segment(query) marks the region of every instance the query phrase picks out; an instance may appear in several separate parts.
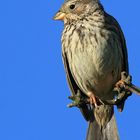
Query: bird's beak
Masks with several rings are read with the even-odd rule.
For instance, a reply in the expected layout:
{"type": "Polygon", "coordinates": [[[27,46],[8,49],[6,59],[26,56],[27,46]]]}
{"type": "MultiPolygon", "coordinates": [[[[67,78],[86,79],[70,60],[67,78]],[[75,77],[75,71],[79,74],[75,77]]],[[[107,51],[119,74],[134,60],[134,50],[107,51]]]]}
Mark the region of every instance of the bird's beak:
{"type": "Polygon", "coordinates": [[[56,20],[64,20],[64,18],[66,14],[60,11],[58,11],[54,17],[53,19],[56,20]]]}

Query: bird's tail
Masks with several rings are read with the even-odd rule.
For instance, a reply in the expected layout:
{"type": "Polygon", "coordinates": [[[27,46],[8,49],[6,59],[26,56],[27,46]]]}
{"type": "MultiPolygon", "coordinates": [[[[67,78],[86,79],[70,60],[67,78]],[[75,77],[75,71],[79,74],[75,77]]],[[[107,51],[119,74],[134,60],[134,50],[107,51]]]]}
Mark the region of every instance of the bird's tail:
{"type": "MultiPolygon", "coordinates": [[[[110,112],[112,109],[112,114],[108,120],[106,118],[105,122],[103,122],[103,126],[104,125],[102,128],[102,122],[100,125],[97,121],[96,117],[99,117],[104,118],[105,116],[95,116],[95,119],[94,120],[89,122],[88,133],[87,131],[87,136],[86,140],[119,140],[118,130],[117,127],[116,122],[113,111],[113,107],[109,108],[108,107],[107,105],[107,107],[108,108],[110,112]],[[107,123],[106,125],[105,123],[106,121],[107,123]]],[[[103,115],[107,115],[108,111],[106,112],[102,112],[102,115],[103,115]]],[[[101,114],[99,114],[93,113],[97,115],[101,115],[101,114]]],[[[102,121],[101,119],[100,121],[102,121]]]]}

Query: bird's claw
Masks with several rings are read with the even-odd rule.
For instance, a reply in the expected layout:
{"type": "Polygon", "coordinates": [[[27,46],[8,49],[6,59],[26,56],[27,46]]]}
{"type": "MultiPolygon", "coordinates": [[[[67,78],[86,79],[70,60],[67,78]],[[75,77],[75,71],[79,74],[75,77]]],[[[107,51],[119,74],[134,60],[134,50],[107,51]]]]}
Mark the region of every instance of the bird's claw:
{"type": "Polygon", "coordinates": [[[122,72],[121,75],[121,80],[117,82],[115,87],[114,87],[113,91],[115,95],[115,98],[111,100],[102,101],[105,102],[103,103],[115,105],[119,105],[123,102],[130,96],[132,95],[131,91],[126,89],[127,86],[131,86],[132,78],[132,77],[125,72],[122,72]]]}
{"type": "Polygon", "coordinates": [[[94,95],[89,97],[89,102],[90,104],[95,106],[95,107],[99,106],[97,104],[96,97],[94,95]]]}
{"type": "Polygon", "coordinates": [[[79,90],[78,90],[76,95],[69,96],[68,98],[72,100],[73,102],[72,103],[67,105],[69,108],[73,107],[77,106],[75,107],[80,107],[84,104],[87,104],[88,101],[87,98],[82,96],[79,90]]]}

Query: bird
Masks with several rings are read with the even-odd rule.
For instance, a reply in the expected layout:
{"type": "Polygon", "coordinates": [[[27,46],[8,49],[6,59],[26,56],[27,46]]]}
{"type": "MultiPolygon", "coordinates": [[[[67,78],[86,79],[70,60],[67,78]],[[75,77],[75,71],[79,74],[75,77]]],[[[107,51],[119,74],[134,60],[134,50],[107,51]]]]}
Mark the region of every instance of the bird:
{"type": "MultiPolygon", "coordinates": [[[[83,97],[88,97],[90,104],[81,106],[80,110],[87,121],[89,121],[89,125],[86,140],[119,140],[118,132],[116,123],[114,115],[114,106],[102,103],[102,100],[109,100],[114,99],[115,95],[112,91],[113,89],[121,79],[121,72],[129,72],[128,67],[128,57],[126,43],[124,35],[122,30],[119,24],[115,18],[107,13],[99,0],[66,0],[54,17],[55,20],[60,20],[64,22],[64,28],[61,39],[62,45],[62,56],[66,73],[67,80],[71,91],[73,95],[76,95],[78,90],[83,97]]],[[[121,103],[119,107],[120,111],[122,111],[125,103],[121,103]]]]}

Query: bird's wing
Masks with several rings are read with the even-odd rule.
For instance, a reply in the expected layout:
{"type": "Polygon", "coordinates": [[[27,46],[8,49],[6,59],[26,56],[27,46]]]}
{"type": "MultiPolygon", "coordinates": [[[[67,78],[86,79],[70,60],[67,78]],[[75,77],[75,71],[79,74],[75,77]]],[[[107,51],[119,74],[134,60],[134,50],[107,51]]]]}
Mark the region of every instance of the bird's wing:
{"type": "Polygon", "coordinates": [[[125,38],[121,28],[119,24],[116,19],[112,16],[108,14],[107,15],[109,20],[113,20],[108,22],[110,23],[108,24],[112,24],[112,28],[113,26],[116,33],[117,33],[120,39],[121,47],[120,45],[123,57],[122,71],[124,71],[128,73],[129,73],[128,59],[128,55],[127,51],[125,38]]]}
{"type": "MultiPolygon", "coordinates": [[[[80,89],[76,83],[73,77],[70,69],[69,66],[67,58],[67,56],[63,50],[62,52],[62,56],[65,69],[66,73],[67,80],[71,91],[72,95],[76,95],[78,90],[80,91],[82,97],[83,95],[85,98],[85,95],[80,89]]],[[[93,112],[91,108],[88,104],[83,104],[80,108],[80,110],[82,114],[87,121],[91,120],[93,115],[93,112]]]]}
{"type": "MultiPolygon", "coordinates": [[[[120,71],[124,71],[128,73],[129,75],[129,69],[128,60],[128,56],[126,44],[125,38],[121,28],[119,24],[116,19],[112,16],[108,14],[108,18],[112,21],[110,21],[110,25],[111,23],[113,28],[114,26],[114,29],[120,39],[120,44],[121,44],[120,48],[121,46],[122,58],[122,63],[123,61],[122,66],[122,70],[120,71]]],[[[125,102],[122,102],[121,104],[117,106],[118,109],[121,113],[123,111],[124,105],[125,102]]]]}
{"type": "Polygon", "coordinates": [[[128,55],[126,46],[126,42],[124,36],[124,35],[119,24],[118,23],[117,21],[116,23],[117,25],[115,26],[117,26],[119,30],[120,38],[122,46],[121,47],[123,55],[123,62],[122,71],[124,71],[128,73],[129,73],[129,69],[128,60],[128,55]]]}

